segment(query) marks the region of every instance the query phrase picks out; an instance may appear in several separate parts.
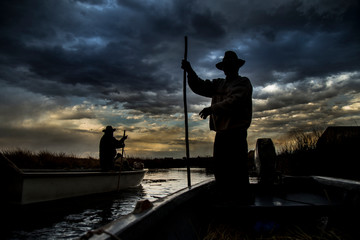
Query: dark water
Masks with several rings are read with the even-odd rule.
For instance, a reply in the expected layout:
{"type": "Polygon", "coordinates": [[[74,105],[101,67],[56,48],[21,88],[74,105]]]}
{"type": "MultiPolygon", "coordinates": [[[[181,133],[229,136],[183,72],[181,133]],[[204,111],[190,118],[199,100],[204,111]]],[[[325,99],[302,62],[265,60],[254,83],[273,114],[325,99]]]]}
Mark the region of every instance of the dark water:
{"type": "MultiPolygon", "coordinates": [[[[59,203],[54,204],[40,205],[30,208],[20,209],[11,209],[8,214],[2,215],[5,224],[2,225],[3,229],[2,239],[76,239],[90,230],[97,228],[133,211],[137,201],[143,199],[148,199],[152,201],[170,194],[187,186],[187,174],[186,169],[159,169],[155,170],[151,170],[146,174],[141,186],[118,193],[106,194],[84,198],[74,199],[59,203]]],[[[191,169],[191,178],[192,184],[194,184],[213,177],[213,175],[209,174],[203,169],[191,169]]]]}

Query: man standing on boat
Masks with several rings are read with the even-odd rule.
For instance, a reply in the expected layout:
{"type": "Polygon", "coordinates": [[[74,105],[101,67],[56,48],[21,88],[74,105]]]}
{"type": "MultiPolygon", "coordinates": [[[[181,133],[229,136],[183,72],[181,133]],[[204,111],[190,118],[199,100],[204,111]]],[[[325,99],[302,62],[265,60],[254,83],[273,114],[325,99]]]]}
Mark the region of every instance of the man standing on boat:
{"type": "Polygon", "coordinates": [[[108,126],[103,130],[104,134],[101,139],[100,142],[99,148],[100,164],[102,171],[114,170],[115,158],[117,154],[116,148],[123,148],[125,147],[125,143],[124,143],[127,138],[127,136],[122,137],[119,141],[113,136],[113,132],[117,130],[111,127],[113,126],[108,126]]]}
{"type": "Polygon", "coordinates": [[[247,130],[251,124],[252,116],[252,93],[253,89],[250,81],[247,77],[243,77],[238,74],[239,69],[246,62],[238,58],[235,52],[231,51],[226,51],[222,62],[217,63],[216,67],[224,72],[226,79],[220,78],[212,80],[204,80],[200,79],[192,68],[190,63],[184,59],[182,62],[182,68],[188,73],[188,83],[193,92],[202,96],[212,98],[211,106],[203,109],[199,114],[201,118],[205,119],[210,115],[210,129],[216,132],[214,144],[214,167],[215,177],[217,185],[225,197],[233,196],[237,199],[247,201],[249,188],[249,179],[247,161],[248,157],[247,130]]]}

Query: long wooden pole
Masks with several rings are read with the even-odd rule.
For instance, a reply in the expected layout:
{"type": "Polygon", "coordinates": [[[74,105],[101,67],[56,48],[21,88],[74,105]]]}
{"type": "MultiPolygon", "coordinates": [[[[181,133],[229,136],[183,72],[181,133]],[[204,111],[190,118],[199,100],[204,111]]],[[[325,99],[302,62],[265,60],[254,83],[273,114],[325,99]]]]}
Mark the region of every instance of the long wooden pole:
{"type": "MultiPolygon", "coordinates": [[[[120,158],[120,166],[118,178],[117,190],[119,191],[120,189],[120,181],[122,168],[124,153],[124,146],[122,149],[122,154],[120,158]]],[[[124,130],[123,134],[123,138],[124,136],[125,138],[126,130],[124,130]]]]}
{"type": "MultiPolygon", "coordinates": [[[[122,153],[121,160],[122,162],[124,155],[124,146],[122,149],[122,153]]],[[[124,138],[126,134],[126,130],[124,130],[123,134],[123,138],[124,138]]]]}
{"type": "MultiPolygon", "coordinates": [[[[186,156],[187,174],[187,178],[188,186],[190,189],[191,185],[190,166],[190,156],[189,149],[188,122],[187,102],[186,91],[187,82],[186,81],[186,72],[184,69],[183,76],[183,96],[184,106],[185,126],[185,134],[186,152],[186,156]]],[[[187,36],[185,36],[185,43],[184,60],[187,60],[187,53],[188,47],[187,40],[187,36]]]]}

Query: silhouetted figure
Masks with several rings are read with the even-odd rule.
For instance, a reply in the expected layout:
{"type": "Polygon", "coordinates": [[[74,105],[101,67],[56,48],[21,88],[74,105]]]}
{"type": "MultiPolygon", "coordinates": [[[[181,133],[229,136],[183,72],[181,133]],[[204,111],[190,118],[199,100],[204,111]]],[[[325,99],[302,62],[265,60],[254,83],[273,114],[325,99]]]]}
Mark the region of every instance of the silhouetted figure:
{"type": "Polygon", "coordinates": [[[101,169],[104,171],[114,170],[115,157],[117,156],[117,152],[116,149],[125,147],[124,143],[127,138],[127,136],[122,137],[122,139],[118,140],[113,136],[113,132],[117,130],[111,127],[113,126],[108,126],[103,130],[104,134],[101,139],[100,142],[99,149],[100,161],[101,169]]]}
{"type": "Polygon", "coordinates": [[[247,193],[249,189],[249,181],[247,161],[248,157],[247,132],[252,120],[252,85],[248,78],[239,76],[238,71],[245,61],[238,58],[235,52],[231,51],[227,51],[222,61],[216,64],[217,69],[224,71],[225,79],[220,78],[212,80],[203,80],[198,77],[188,61],[182,60],[182,67],[188,74],[188,83],[193,92],[202,96],[212,98],[211,106],[203,109],[199,114],[204,120],[210,115],[210,129],[216,131],[214,146],[214,172],[217,186],[226,197],[234,197],[247,202],[247,193]]]}

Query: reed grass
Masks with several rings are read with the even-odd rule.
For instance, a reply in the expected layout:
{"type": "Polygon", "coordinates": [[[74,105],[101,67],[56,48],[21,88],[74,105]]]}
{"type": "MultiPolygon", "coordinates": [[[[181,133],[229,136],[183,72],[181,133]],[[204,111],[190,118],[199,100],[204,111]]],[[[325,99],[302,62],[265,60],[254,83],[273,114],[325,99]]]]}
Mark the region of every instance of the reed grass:
{"type": "Polygon", "coordinates": [[[81,158],[74,155],[63,153],[53,153],[46,151],[41,151],[37,153],[32,152],[28,150],[20,149],[14,150],[2,150],[1,153],[5,155],[9,159],[18,167],[22,169],[92,169],[100,167],[99,160],[91,157],[85,158],[81,158]]]}
{"type": "Polygon", "coordinates": [[[315,149],[316,149],[316,145],[318,140],[321,136],[323,132],[323,130],[318,129],[314,128],[312,131],[306,132],[299,130],[293,130],[289,132],[288,136],[288,140],[280,150],[280,154],[297,154],[303,152],[311,151],[315,149]]]}
{"type": "Polygon", "coordinates": [[[250,228],[246,229],[239,227],[230,226],[225,224],[221,224],[216,226],[209,225],[208,231],[206,235],[202,240],[352,240],[352,238],[341,231],[334,228],[324,229],[316,227],[310,229],[297,225],[292,225],[285,228],[278,229],[274,228],[269,230],[265,232],[261,231],[259,232],[254,230],[250,228]]]}
{"type": "Polygon", "coordinates": [[[316,129],[311,130],[313,131],[307,132],[296,130],[289,132],[288,140],[279,151],[279,153],[277,156],[277,170],[283,174],[298,175],[309,175],[313,174],[319,171],[317,170],[323,166],[316,165],[318,164],[317,158],[318,158],[316,145],[318,140],[322,134],[324,130],[316,129]]]}

